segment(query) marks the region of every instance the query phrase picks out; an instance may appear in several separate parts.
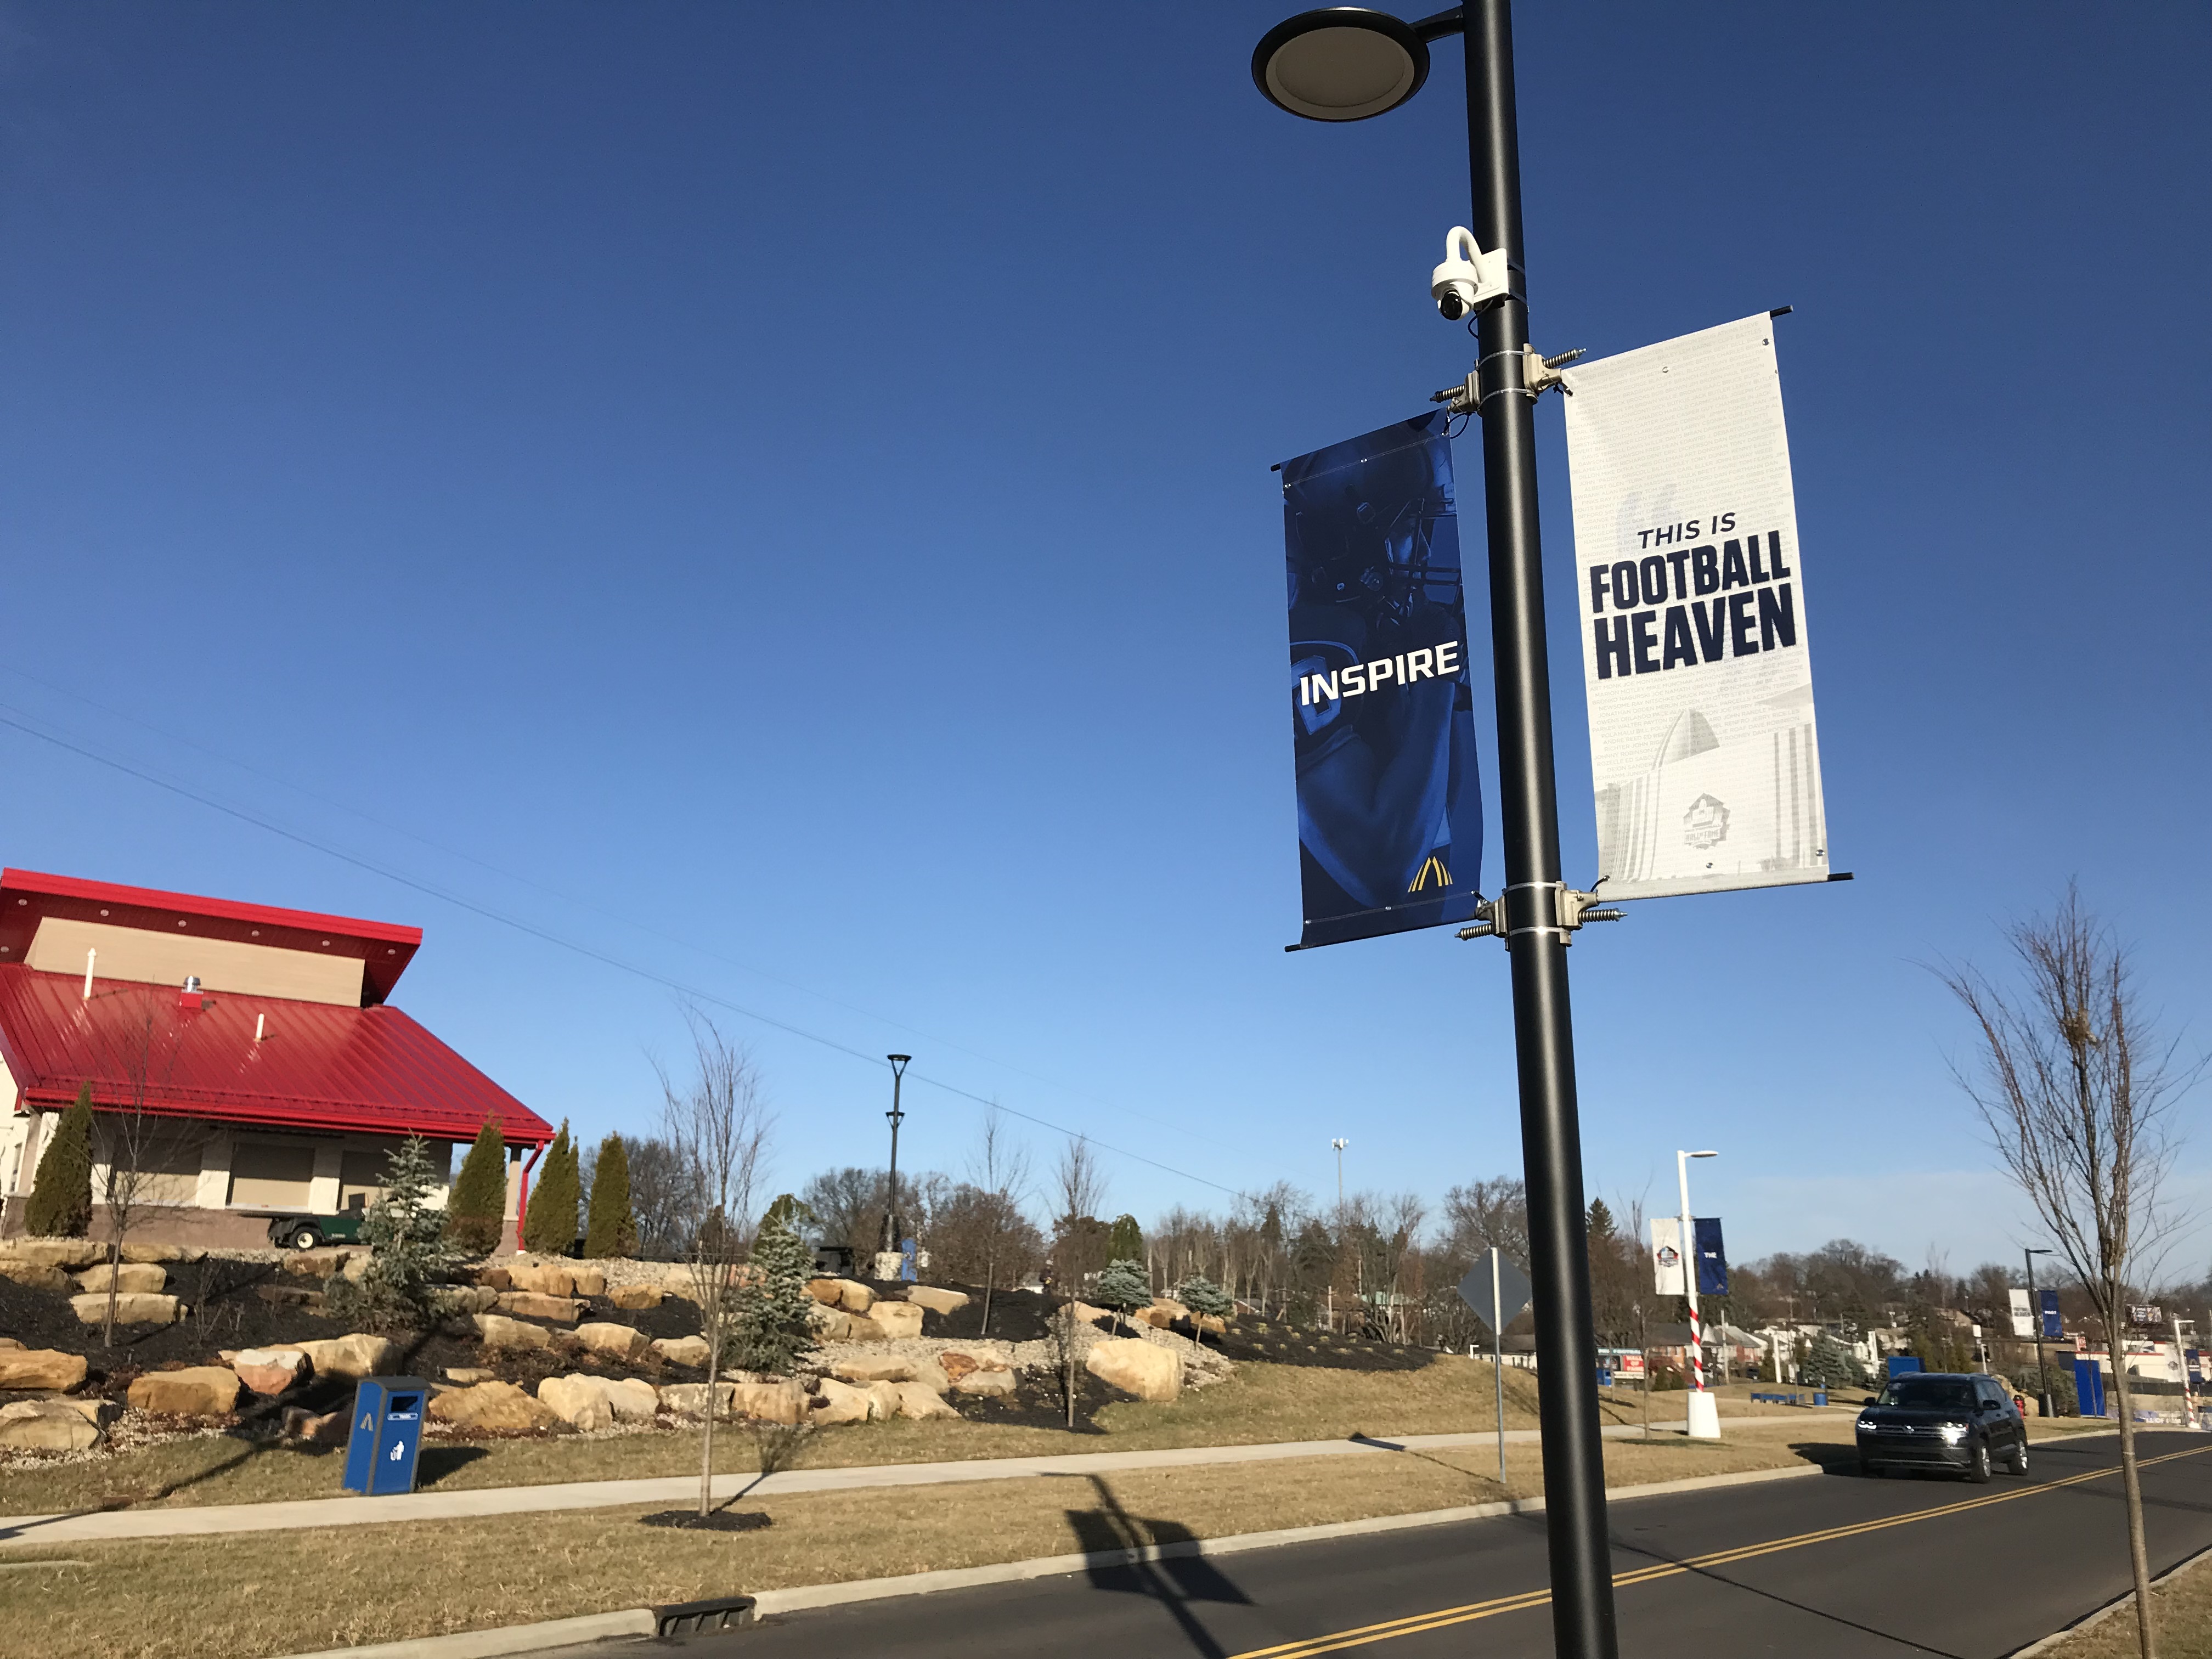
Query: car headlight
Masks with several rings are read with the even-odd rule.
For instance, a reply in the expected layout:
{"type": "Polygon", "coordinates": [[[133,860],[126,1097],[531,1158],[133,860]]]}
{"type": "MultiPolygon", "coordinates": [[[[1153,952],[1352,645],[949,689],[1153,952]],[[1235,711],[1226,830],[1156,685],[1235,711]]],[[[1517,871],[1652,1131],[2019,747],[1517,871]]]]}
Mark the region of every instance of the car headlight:
{"type": "Polygon", "coordinates": [[[1966,1425],[1960,1424],[1945,1424],[1939,1426],[1939,1433],[1947,1445],[1957,1445],[1965,1438],[1968,1431],[1966,1425]]]}
{"type": "Polygon", "coordinates": [[[1856,1429],[1860,1431],[1872,1431],[1877,1426],[1875,1421],[1870,1418],[1862,1417],[1856,1421],[1856,1429]]]}

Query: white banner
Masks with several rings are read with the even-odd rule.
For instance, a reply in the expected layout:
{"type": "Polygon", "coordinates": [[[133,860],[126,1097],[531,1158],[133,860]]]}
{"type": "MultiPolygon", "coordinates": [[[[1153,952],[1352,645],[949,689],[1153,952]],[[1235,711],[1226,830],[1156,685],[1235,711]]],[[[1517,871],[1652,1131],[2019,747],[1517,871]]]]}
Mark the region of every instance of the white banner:
{"type": "Polygon", "coordinates": [[[2036,1334],[2032,1305],[2027,1290],[2014,1286],[2008,1291],[2009,1313],[2013,1336],[2021,1339],[2032,1339],[2036,1334]]]}
{"type": "Polygon", "coordinates": [[[1659,1216],[1650,1220],[1655,1279],[1655,1293],[1662,1296],[1686,1296],[1683,1255],[1680,1247],[1680,1218],[1659,1216]]]}
{"type": "Polygon", "coordinates": [[[1570,369],[1565,403],[1603,897],[1614,900],[1825,880],[1830,872],[1809,665],[1803,568],[1771,319],[1763,314],[1570,369]]]}

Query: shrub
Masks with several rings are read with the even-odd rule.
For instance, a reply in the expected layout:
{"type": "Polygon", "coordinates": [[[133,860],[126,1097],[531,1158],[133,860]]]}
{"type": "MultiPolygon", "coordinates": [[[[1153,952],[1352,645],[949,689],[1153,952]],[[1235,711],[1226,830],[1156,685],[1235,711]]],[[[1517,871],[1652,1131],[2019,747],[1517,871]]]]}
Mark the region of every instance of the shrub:
{"type": "Polygon", "coordinates": [[[53,1139],[40,1155],[26,1214],[28,1232],[43,1237],[83,1237],[91,1218],[91,1155],[92,1098],[89,1083],[82,1085],[76,1103],[63,1114],[53,1139]]]}
{"type": "Polygon", "coordinates": [[[449,1195],[444,1225],[447,1237],[459,1251],[469,1255],[485,1255],[497,1249],[503,1237],[507,1189],[507,1159],[502,1129],[497,1119],[488,1115],[466,1157],[449,1195]]]}
{"type": "Polygon", "coordinates": [[[589,1199],[585,1255],[592,1258],[626,1257],[636,1253],[637,1230],[632,1212],[627,1150],[620,1134],[609,1134],[601,1144],[597,1155],[589,1199]]]}

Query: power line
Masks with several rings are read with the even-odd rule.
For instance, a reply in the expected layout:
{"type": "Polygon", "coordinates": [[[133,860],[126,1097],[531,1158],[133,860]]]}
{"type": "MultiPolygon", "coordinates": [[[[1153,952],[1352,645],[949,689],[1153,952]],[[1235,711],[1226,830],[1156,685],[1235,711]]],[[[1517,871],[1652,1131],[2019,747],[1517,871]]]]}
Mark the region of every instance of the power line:
{"type": "MultiPolygon", "coordinates": [[[[37,739],[438,900],[697,1001],[707,1003],[874,1066],[881,1063],[879,1057],[576,941],[264,818],[258,815],[28,723],[30,717],[0,704],[0,724],[37,739]]],[[[908,1073],[915,1080],[1116,1155],[1236,1197],[1248,1196],[1240,1190],[1011,1107],[926,1074],[908,1073]]]]}

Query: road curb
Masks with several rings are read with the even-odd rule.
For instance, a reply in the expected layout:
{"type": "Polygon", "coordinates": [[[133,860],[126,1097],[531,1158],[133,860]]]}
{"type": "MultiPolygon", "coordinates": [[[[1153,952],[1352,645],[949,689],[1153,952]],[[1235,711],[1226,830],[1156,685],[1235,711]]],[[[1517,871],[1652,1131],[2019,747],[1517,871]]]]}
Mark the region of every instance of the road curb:
{"type": "MultiPolygon", "coordinates": [[[[1291,1528],[921,1573],[757,1592],[757,1616],[1029,1580],[1152,1562],[1228,1555],[1292,1545],[1543,1511],[1546,1501],[1540,1497],[1291,1528]]],[[[1644,1498],[1819,1475],[1826,1472],[1818,1465],[1747,1471],[1610,1490],[1607,1504],[1644,1498]]]]}

